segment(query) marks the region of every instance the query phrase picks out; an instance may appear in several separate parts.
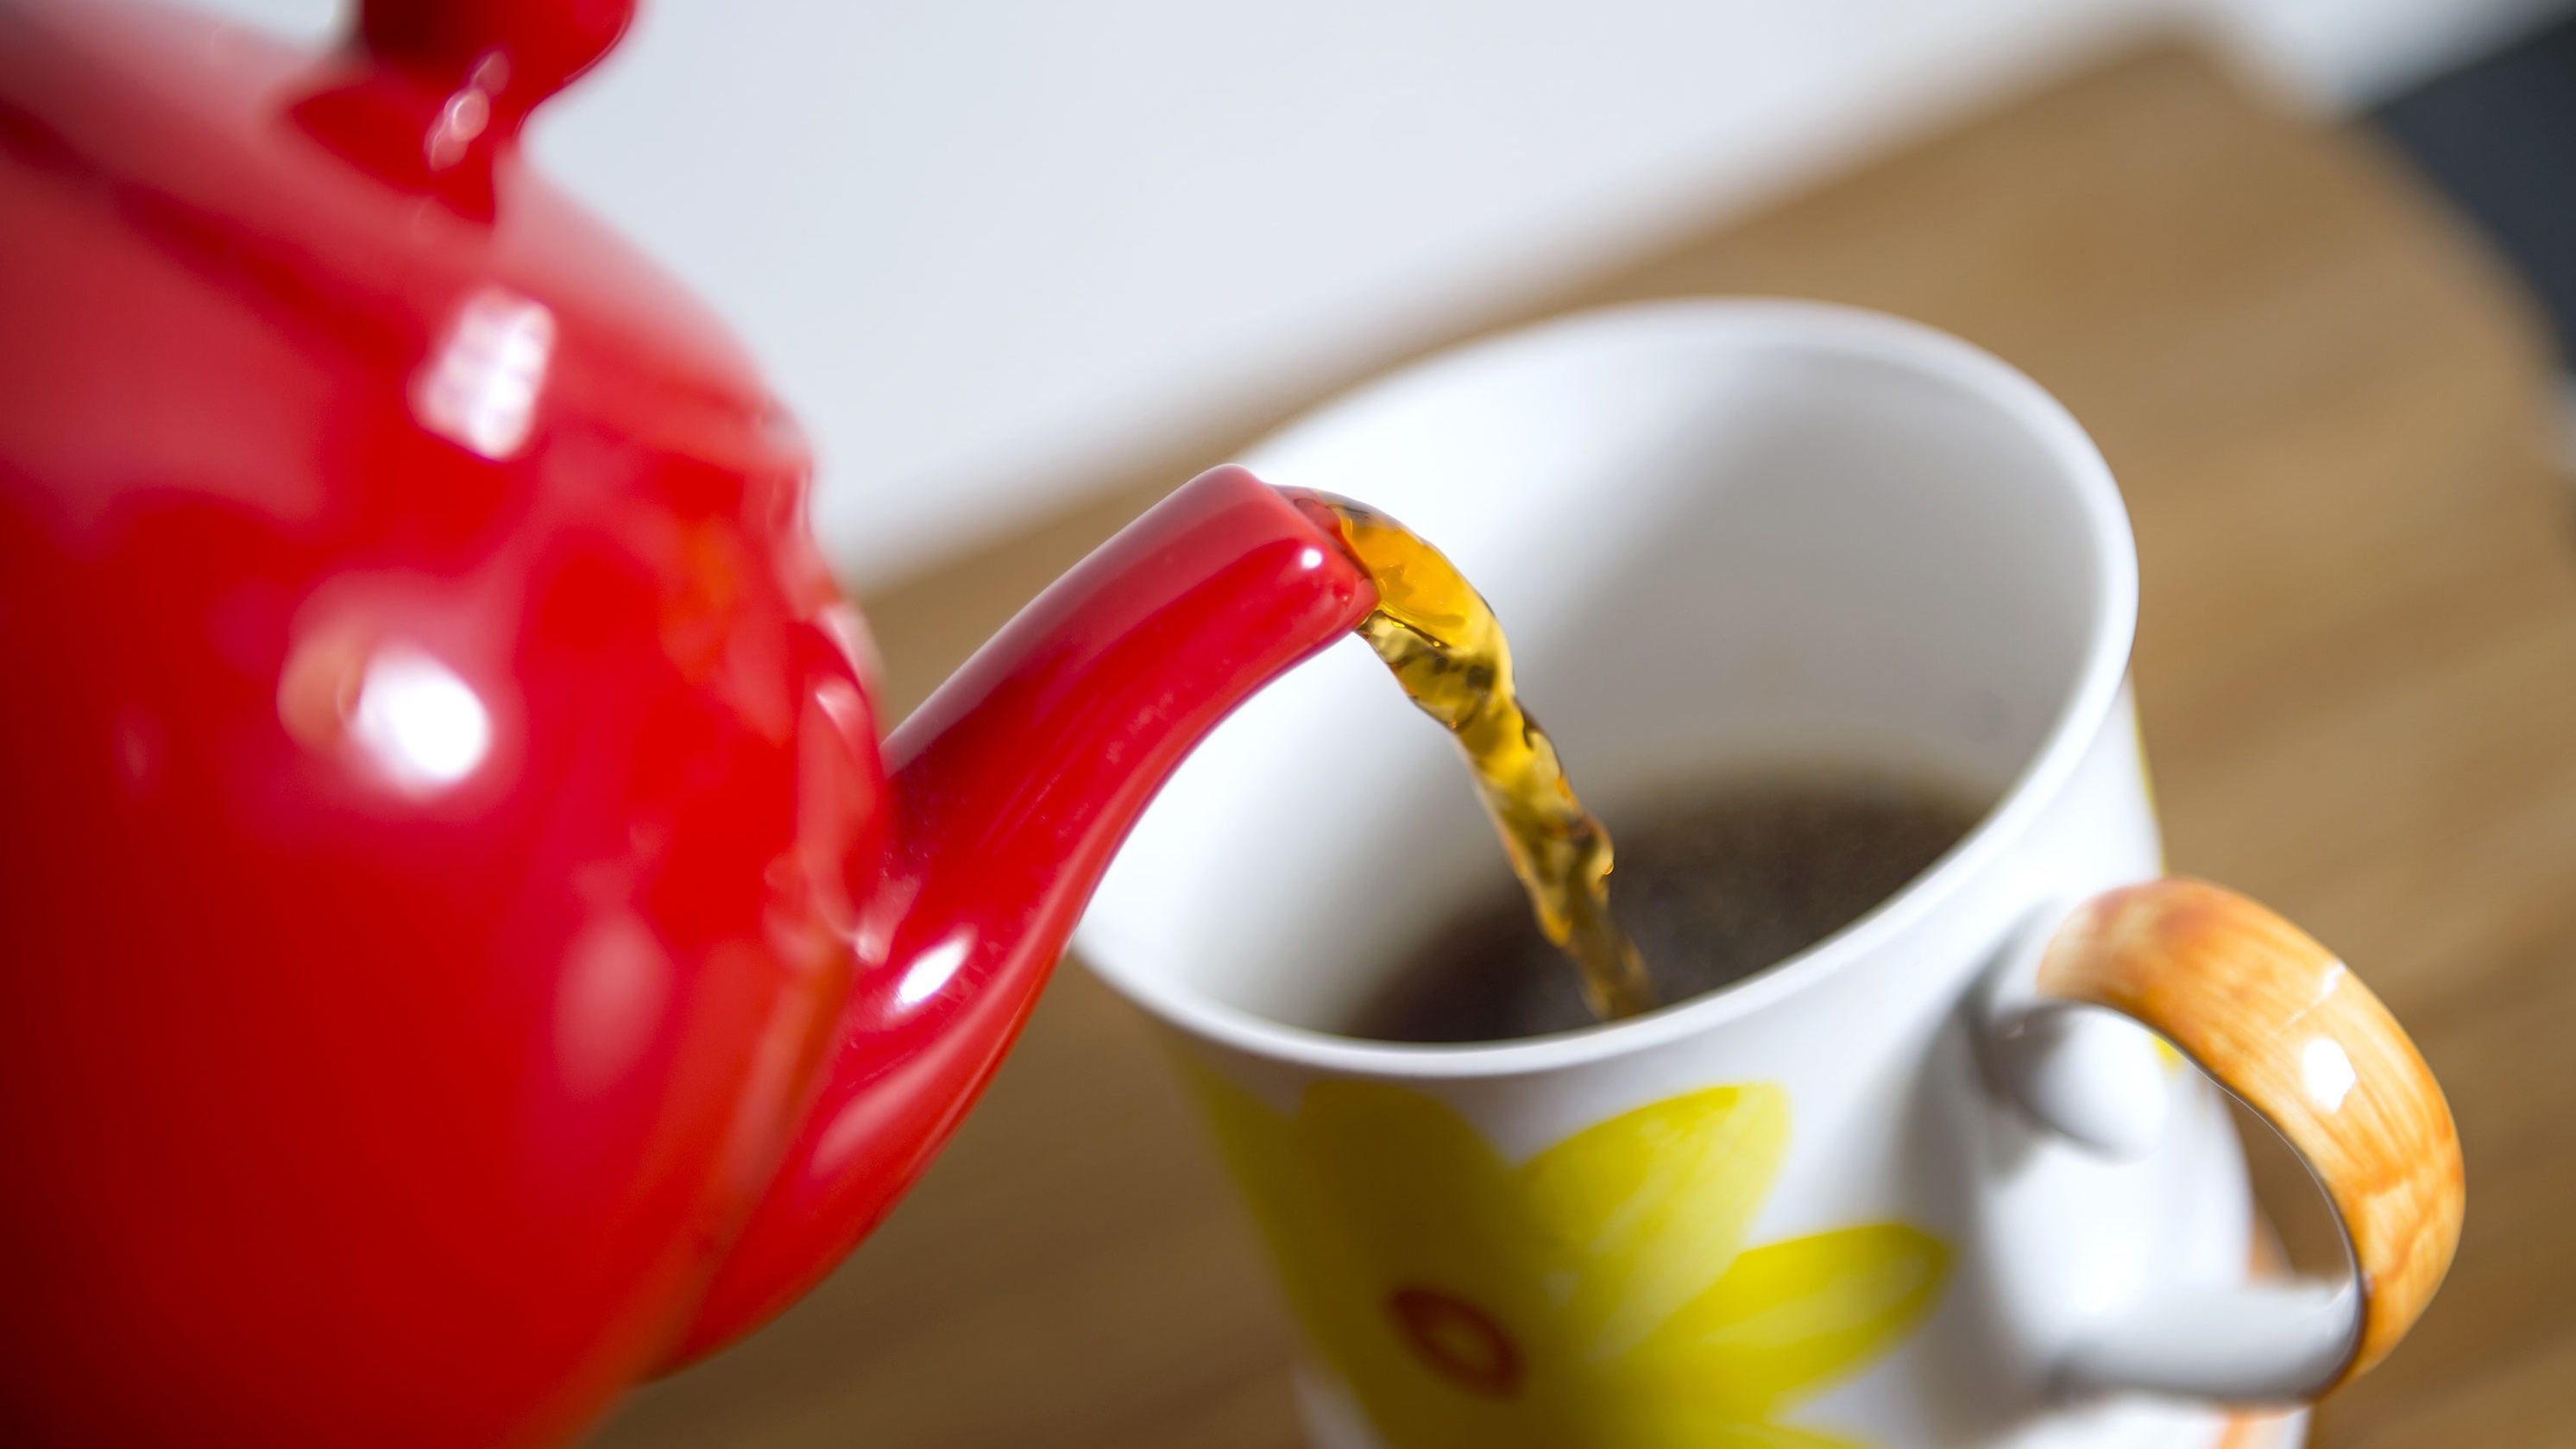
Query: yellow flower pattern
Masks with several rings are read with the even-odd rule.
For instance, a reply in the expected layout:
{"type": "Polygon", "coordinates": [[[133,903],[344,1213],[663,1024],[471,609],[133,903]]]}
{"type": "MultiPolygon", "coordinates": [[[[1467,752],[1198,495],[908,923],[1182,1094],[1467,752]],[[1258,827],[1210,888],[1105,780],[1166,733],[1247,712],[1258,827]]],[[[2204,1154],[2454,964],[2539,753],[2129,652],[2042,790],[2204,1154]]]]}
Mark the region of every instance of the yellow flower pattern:
{"type": "Polygon", "coordinates": [[[1190,1075],[1249,1199],[1310,1338],[1394,1449],[1855,1449],[1851,1441],[1777,1423],[1780,1411],[1886,1352],[1930,1311],[1943,1281],[1947,1252],[1932,1236],[1895,1222],[1861,1226],[1748,1248],[1743,1239],[1780,1169],[1790,1139],[1787,1094],[1766,1082],[1714,1087],[1648,1105],[1580,1132],[1514,1169],[1448,1105],[1398,1086],[1338,1081],[1313,1085],[1291,1119],[1212,1071],[1193,1066],[1190,1075]]]}

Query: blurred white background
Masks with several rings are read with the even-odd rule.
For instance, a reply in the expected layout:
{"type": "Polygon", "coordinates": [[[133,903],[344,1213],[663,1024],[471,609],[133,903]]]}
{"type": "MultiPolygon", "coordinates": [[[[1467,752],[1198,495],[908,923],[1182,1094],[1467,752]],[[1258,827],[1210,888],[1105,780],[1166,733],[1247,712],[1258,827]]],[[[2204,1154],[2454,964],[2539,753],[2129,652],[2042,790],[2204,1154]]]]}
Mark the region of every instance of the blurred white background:
{"type": "MultiPolygon", "coordinates": [[[[817,523],[848,583],[879,588],[1070,501],[1099,476],[1156,445],[1361,368],[1676,228],[1752,202],[2010,85],[2155,26],[2204,30],[2296,102],[2334,111],[2368,103],[2562,7],[2546,0],[1365,0],[646,0],[637,29],[599,71],[540,115],[531,143],[550,171],[716,305],[743,335],[813,436],[822,462],[817,523]]],[[[193,0],[313,44],[341,29],[335,0],[193,0]]]]}

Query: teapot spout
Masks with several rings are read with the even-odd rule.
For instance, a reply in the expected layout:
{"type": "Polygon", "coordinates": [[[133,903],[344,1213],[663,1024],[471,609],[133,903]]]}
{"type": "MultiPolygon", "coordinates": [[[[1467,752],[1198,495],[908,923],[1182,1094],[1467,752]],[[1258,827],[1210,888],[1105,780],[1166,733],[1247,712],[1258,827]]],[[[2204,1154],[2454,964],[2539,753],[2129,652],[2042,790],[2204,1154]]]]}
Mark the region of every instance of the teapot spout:
{"type": "Polygon", "coordinates": [[[860,913],[852,990],[814,1104],[706,1294],[670,1365],[707,1354],[764,1322],[823,1277],[885,1214],[940,1147],[1001,1062],[1114,851],[1165,779],[1208,730],[1263,685],[1361,623],[1377,599],[1359,565],[1289,500],[1237,466],[1197,477],[1094,552],[1020,613],[888,738],[884,752],[897,805],[881,888],[860,913]]]}

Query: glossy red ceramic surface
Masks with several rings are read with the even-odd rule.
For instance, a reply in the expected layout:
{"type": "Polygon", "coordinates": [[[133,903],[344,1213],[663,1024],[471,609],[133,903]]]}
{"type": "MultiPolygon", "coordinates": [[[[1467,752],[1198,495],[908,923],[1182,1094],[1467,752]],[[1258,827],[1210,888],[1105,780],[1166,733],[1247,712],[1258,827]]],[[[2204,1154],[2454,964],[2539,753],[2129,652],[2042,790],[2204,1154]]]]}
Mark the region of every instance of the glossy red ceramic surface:
{"type": "Polygon", "coordinates": [[[626,4],[369,4],[361,44],[321,61],[133,0],[0,5],[0,1045],[1,1443],[290,1445],[537,1445],[570,1436],[636,1375],[746,1330],[822,1274],[911,1181],[997,1064],[1111,850],[1177,758],[1236,701],[1365,614],[1369,588],[1326,537],[1240,469],[1202,477],[1051,590],[889,742],[881,765],[857,619],[837,598],[805,531],[803,445],[723,330],[520,161],[516,122],[616,38],[626,4]]]}

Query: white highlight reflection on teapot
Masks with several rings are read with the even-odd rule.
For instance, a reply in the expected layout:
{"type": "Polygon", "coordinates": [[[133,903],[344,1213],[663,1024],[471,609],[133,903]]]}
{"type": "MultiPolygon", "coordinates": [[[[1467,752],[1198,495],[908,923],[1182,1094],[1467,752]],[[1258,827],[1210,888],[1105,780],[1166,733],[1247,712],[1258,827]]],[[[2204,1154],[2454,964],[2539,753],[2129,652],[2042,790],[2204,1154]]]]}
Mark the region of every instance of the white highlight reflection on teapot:
{"type": "Polygon", "coordinates": [[[896,1000],[904,1007],[914,1006],[939,992],[965,962],[975,938],[972,928],[962,928],[922,953],[910,967],[897,987],[896,1000]]]}
{"type": "Polygon", "coordinates": [[[416,376],[411,391],[412,412],[423,427],[495,462],[513,456],[526,440],[547,375],[557,330],[552,312],[541,303],[495,288],[487,288],[469,297],[437,351],[416,376]]]}
{"type": "Polygon", "coordinates": [[[398,788],[413,794],[437,793],[469,777],[489,753],[492,737],[490,714],[473,688],[442,662],[415,649],[397,645],[378,652],[367,664],[350,720],[349,736],[398,788]]]}

